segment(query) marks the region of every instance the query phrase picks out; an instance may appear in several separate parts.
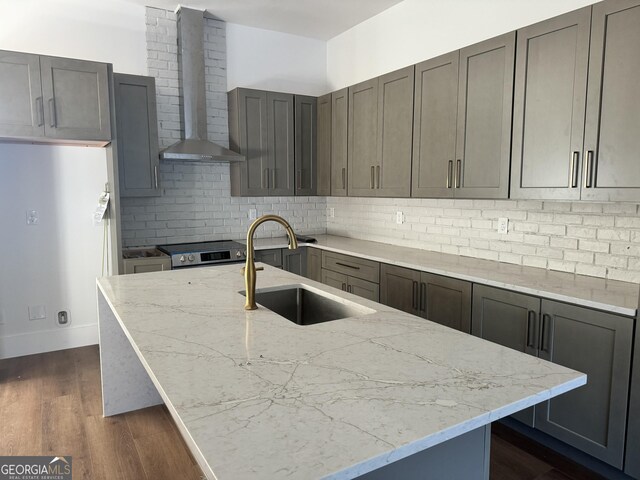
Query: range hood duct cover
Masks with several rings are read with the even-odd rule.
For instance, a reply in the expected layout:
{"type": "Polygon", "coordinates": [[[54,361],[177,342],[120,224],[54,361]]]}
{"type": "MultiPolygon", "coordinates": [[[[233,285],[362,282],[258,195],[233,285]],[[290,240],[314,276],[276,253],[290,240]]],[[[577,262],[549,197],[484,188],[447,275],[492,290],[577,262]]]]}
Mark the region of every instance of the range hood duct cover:
{"type": "Polygon", "coordinates": [[[180,77],[183,94],[183,116],[185,135],[184,139],[160,152],[160,158],[167,160],[186,160],[220,162],[236,162],[246,160],[243,156],[224,147],[207,140],[206,96],[204,54],[204,12],[188,8],[182,7],[178,10],[177,28],[179,47],[180,77]]]}

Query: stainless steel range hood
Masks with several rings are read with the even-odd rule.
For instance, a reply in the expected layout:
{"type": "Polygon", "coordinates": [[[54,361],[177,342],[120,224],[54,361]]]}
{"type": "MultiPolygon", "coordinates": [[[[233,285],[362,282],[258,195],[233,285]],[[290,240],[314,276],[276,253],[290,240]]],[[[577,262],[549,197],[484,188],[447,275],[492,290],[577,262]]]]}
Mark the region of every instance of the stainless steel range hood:
{"type": "Polygon", "coordinates": [[[246,160],[243,156],[224,147],[207,140],[206,100],[205,85],[204,46],[203,30],[204,22],[204,12],[188,8],[182,7],[178,10],[177,26],[179,47],[180,79],[183,92],[183,115],[185,138],[179,142],[167,148],[160,153],[160,158],[167,160],[184,160],[222,162],[234,162],[246,160]]]}

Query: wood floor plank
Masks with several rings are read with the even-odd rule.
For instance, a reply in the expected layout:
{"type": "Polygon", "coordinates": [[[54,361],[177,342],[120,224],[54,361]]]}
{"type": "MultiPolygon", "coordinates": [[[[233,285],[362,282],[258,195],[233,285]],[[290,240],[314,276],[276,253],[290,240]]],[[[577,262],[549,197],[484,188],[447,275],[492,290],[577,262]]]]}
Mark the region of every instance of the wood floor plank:
{"type": "Polygon", "coordinates": [[[42,400],[43,389],[42,384],[45,374],[43,364],[43,359],[41,355],[31,355],[28,356],[3,360],[5,367],[0,378],[0,406],[7,406],[16,403],[24,404],[27,403],[40,404],[42,400]]]}
{"type": "Polygon", "coordinates": [[[128,424],[133,437],[135,439],[152,435],[162,434],[173,435],[176,430],[173,424],[173,421],[163,405],[159,405],[123,414],[128,424]]]}
{"type": "Polygon", "coordinates": [[[137,438],[133,440],[148,478],[152,479],[167,478],[165,479],[177,478],[188,480],[200,480],[202,477],[202,473],[191,461],[190,457],[185,449],[184,444],[176,440],[175,436],[165,434],[161,433],[137,438]]]}
{"type": "Polygon", "coordinates": [[[101,416],[103,412],[102,403],[101,378],[99,364],[99,349],[93,346],[73,349],[79,390],[83,411],[86,416],[101,416]]]}
{"type": "Polygon", "coordinates": [[[73,349],[44,353],[43,358],[44,375],[42,379],[42,393],[44,397],[50,399],[61,396],[73,395],[79,398],[80,393],[73,349]]]}
{"type": "Polygon", "coordinates": [[[529,480],[533,480],[539,476],[552,470],[552,466],[538,459],[534,456],[529,454],[525,451],[514,447],[501,438],[494,435],[491,440],[491,444],[490,471],[492,480],[509,480],[514,479],[529,480]]]}
{"type": "Polygon", "coordinates": [[[6,405],[0,406],[0,456],[6,456],[29,455],[40,455],[42,438],[42,407],[39,402],[29,401],[22,402],[13,402],[6,405]]]}

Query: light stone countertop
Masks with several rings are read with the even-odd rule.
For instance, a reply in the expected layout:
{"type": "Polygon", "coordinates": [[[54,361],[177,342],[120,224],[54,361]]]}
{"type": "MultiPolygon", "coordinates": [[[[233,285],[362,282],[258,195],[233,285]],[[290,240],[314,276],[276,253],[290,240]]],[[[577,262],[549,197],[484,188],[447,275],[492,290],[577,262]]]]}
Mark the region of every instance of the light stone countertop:
{"type": "MultiPolygon", "coordinates": [[[[318,241],[311,244],[299,244],[321,249],[365,258],[376,261],[505,289],[628,316],[635,317],[639,301],[640,285],[632,283],[573,274],[488,260],[467,257],[331,235],[310,235],[318,241]]],[[[286,237],[255,239],[255,249],[284,248],[288,246],[286,237]]]]}
{"type": "Polygon", "coordinates": [[[257,289],[303,283],[343,303],[351,301],[376,312],[367,315],[301,327],[263,308],[250,312],[244,312],[243,281],[238,265],[231,265],[99,278],[98,285],[182,432],[188,436],[192,452],[210,479],[353,478],[585,384],[586,375],[413,316],[269,266],[258,274],[257,289]]]}

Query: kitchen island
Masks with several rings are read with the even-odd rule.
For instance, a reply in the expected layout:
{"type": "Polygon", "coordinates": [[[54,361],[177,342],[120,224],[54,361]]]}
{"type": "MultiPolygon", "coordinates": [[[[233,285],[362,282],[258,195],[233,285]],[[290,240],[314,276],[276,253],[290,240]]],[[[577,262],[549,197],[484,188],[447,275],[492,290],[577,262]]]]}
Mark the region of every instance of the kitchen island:
{"type": "Polygon", "coordinates": [[[357,303],[361,315],[319,324],[300,326],[264,308],[249,312],[244,311],[244,281],[238,265],[225,266],[103,278],[98,281],[98,298],[104,415],[109,416],[164,402],[207,478],[226,479],[261,478],[353,478],[416,477],[428,470],[433,475],[454,478],[488,478],[489,427],[491,422],[585,384],[586,376],[581,373],[517,352],[268,266],[258,274],[257,291],[301,284],[338,302],[357,303]]]}

